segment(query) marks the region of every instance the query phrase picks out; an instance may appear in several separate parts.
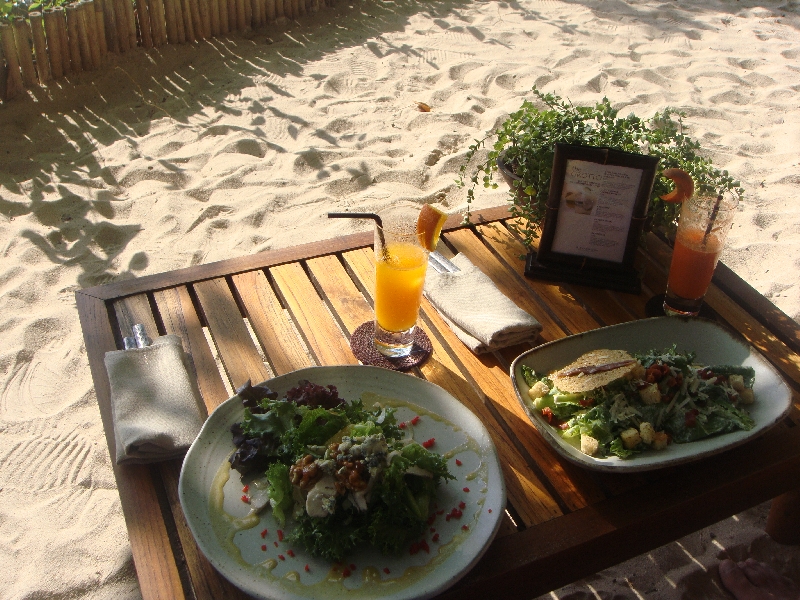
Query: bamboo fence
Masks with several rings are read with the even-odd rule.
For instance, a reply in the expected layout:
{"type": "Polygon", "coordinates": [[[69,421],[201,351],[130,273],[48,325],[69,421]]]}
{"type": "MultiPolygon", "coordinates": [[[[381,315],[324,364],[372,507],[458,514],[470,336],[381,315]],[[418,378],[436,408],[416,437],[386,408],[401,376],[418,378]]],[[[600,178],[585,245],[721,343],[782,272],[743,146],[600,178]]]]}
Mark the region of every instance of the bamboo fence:
{"type": "Polygon", "coordinates": [[[292,19],[318,10],[322,6],[332,6],[336,0],[79,0],[62,6],[46,8],[41,12],[31,12],[26,19],[19,17],[8,23],[0,23],[0,100],[10,100],[37,86],[46,86],[69,75],[102,68],[109,53],[124,53],[139,46],[147,49],[160,47],[166,44],[183,44],[266,26],[286,18],[292,19]]]}

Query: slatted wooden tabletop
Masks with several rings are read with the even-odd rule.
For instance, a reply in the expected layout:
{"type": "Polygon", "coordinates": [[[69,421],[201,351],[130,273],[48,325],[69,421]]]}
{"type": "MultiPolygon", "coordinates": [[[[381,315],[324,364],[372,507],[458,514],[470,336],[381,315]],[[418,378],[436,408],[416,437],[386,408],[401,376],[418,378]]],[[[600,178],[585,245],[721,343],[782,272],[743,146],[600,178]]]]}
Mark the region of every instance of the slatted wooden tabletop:
{"type": "MultiPolygon", "coordinates": [[[[487,425],[499,453],[507,490],[508,510],[499,535],[478,565],[443,598],[483,598],[502,590],[504,598],[530,598],[617,563],[792,489],[800,478],[800,329],[795,323],[721,264],[706,301],[720,322],[737,331],[776,366],[792,389],[794,405],[790,416],[764,436],[721,455],[686,466],[641,474],[613,475],[590,472],[562,460],[532,426],[516,400],[508,373],[511,360],[531,346],[523,345],[478,357],[464,347],[425,299],[420,320],[433,343],[433,357],[411,373],[439,385],[470,408],[487,425]]],[[[133,323],[143,323],[150,337],[171,333],[179,335],[192,360],[206,408],[210,412],[246,380],[259,381],[309,365],[358,364],[349,347],[349,337],[361,323],[370,320],[374,274],[371,233],[356,235],[80,290],[76,298],[99,406],[111,455],[115,447],[104,353],[120,348],[133,323]]],[[[523,275],[523,246],[510,227],[505,207],[474,214],[472,226],[461,227],[456,217],[446,223],[443,252],[463,252],[511,299],[538,319],[544,327],[537,344],[600,327],[645,317],[645,301],[665,288],[670,248],[652,236],[638,258],[644,273],[644,291],[638,296],[579,286],[528,280],[523,275]]],[[[181,461],[114,467],[142,594],[147,599],[212,599],[245,597],[222,578],[200,553],[185,522],[176,492],[181,461]]]]}

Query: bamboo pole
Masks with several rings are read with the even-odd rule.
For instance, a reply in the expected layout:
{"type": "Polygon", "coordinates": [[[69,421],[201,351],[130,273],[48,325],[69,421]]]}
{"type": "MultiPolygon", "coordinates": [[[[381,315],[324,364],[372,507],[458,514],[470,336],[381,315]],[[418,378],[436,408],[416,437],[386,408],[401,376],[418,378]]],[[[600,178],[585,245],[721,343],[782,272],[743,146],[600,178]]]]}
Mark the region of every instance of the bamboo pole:
{"type": "Polygon", "coordinates": [[[211,12],[211,5],[210,0],[199,0],[199,6],[204,38],[209,39],[212,35],[210,10],[211,12]]]}
{"type": "Polygon", "coordinates": [[[178,43],[183,44],[188,40],[182,4],[181,0],[172,0],[174,6],[177,31],[177,35],[178,43]]]}
{"type": "Polygon", "coordinates": [[[230,33],[229,5],[229,0],[219,0],[219,7],[220,25],[221,35],[226,35],[230,33]]]}
{"type": "Polygon", "coordinates": [[[29,18],[33,42],[34,51],[36,59],[35,65],[40,83],[45,84],[53,79],[48,55],[42,14],[37,11],[29,13],[29,18]]]}
{"type": "Polygon", "coordinates": [[[284,0],[275,0],[276,14],[276,19],[281,19],[285,17],[285,13],[284,0]]]}
{"type": "Polygon", "coordinates": [[[194,39],[199,40],[205,39],[201,15],[200,15],[199,0],[185,0],[185,7],[184,12],[190,16],[194,34],[194,39]]]}
{"type": "Polygon", "coordinates": [[[71,62],[73,72],[80,72],[84,70],[84,65],[82,60],[79,27],[79,14],[76,6],[72,5],[67,5],[66,10],[67,28],[71,62]]]}
{"type": "Polygon", "coordinates": [[[100,6],[102,14],[104,36],[106,44],[106,52],[120,53],[120,49],[116,19],[116,12],[114,0],[95,0],[95,6],[100,6]]]}
{"type": "Polygon", "coordinates": [[[195,19],[199,19],[196,8],[196,4],[193,6],[190,0],[179,0],[182,7],[184,24],[184,28],[186,32],[186,39],[190,42],[194,42],[199,38],[195,30],[195,19]]]}
{"type": "Polygon", "coordinates": [[[236,0],[236,7],[237,17],[236,26],[238,31],[244,31],[246,27],[245,19],[246,15],[244,5],[245,4],[244,0],[236,0]]]}
{"type": "Polygon", "coordinates": [[[8,73],[6,82],[5,99],[11,99],[24,92],[24,85],[20,70],[20,65],[17,56],[13,27],[5,23],[0,23],[0,40],[6,60],[8,73]]]}
{"type": "Polygon", "coordinates": [[[106,30],[105,7],[105,0],[93,0],[93,4],[96,29],[97,29],[100,52],[101,61],[104,59],[108,52],[108,42],[106,30]]]}
{"type": "Polygon", "coordinates": [[[5,61],[4,53],[2,47],[2,43],[0,43],[0,100],[5,100],[6,98],[8,78],[8,67],[5,61]]]}
{"type": "Polygon", "coordinates": [[[31,46],[31,32],[30,27],[25,19],[21,17],[16,17],[13,22],[14,37],[17,55],[22,72],[22,78],[26,87],[33,87],[38,84],[38,80],[33,60],[33,56],[31,46]]]}
{"type": "Polygon", "coordinates": [[[58,32],[58,36],[61,46],[61,52],[64,76],[77,70],[72,66],[72,60],[66,13],[64,7],[58,6],[53,9],[55,16],[55,21],[58,32]]]}
{"type": "Polygon", "coordinates": [[[82,66],[83,70],[88,71],[93,70],[94,67],[91,48],[89,41],[89,36],[84,11],[80,2],[76,2],[70,5],[70,8],[74,8],[75,14],[75,18],[78,34],[78,44],[82,66]]]}
{"type": "Polygon", "coordinates": [[[267,23],[273,23],[276,18],[276,5],[275,0],[265,0],[265,15],[267,23]]]}
{"type": "Polygon", "coordinates": [[[47,45],[47,49],[52,76],[56,79],[63,77],[64,73],[62,52],[59,31],[56,20],[57,16],[53,9],[49,8],[44,10],[44,23],[47,45]]]}
{"type": "Polygon", "coordinates": [[[245,20],[245,29],[248,29],[252,27],[253,17],[253,12],[252,7],[251,0],[244,0],[245,20]]]}
{"type": "Polygon", "coordinates": [[[86,31],[86,36],[89,43],[89,47],[91,55],[91,62],[93,70],[99,68],[101,64],[101,51],[99,37],[99,32],[97,26],[93,0],[82,0],[79,3],[79,8],[86,31]]]}
{"type": "Polygon", "coordinates": [[[257,0],[259,7],[259,27],[263,27],[267,25],[266,2],[266,0],[257,0]]]}
{"type": "Polygon", "coordinates": [[[114,7],[115,24],[117,35],[117,40],[119,51],[124,53],[131,49],[128,21],[124,3],[130,4],[130,0],[108,0],[114,7]]]}
{"type": "Polygon", "coordinates": [[[210,0],[209,4],[210,10],[210,15],[211,37],[219,37],[221,32],[220,17],[220,4],[219,0],[210,0]]]}
{"type": "Polygon", "coordinates": [[[165,8],[163,0],[149,0],[150,4],[150,18],[153,35],[154,46],[161,47],[167,43],[167,37],[165,21],[165,8]]]}
{"type": "Polygon", "coordinates": [[[234,31],[237,26],[237,15],[236,0],[227,0],[228,15],[229,25],[229,31],[234,31]]]}
{"type": "Polygon", "coordinates": [[[149,7],[146,0],[135,0],[137,20],[139,24],[139,31],[141,36],[142,46],[148,49],[153,47],[152,33],[149,16],[149,7]]]}
{"type": "Polygon", "coordinates": [[[135,12],[132,0],[121,0],[121,3],[125,17],[125,22],[127,23],[128,37],[128,44],[131,49],[135,48],[139,45],[137,33],[135,12]]]}
{"type": "Polygon", "coordinates": [[[171,44],[178,44],[178,29],[175,0],[164,0],[164,16],[166,29],[167,41],[171,44]]]}

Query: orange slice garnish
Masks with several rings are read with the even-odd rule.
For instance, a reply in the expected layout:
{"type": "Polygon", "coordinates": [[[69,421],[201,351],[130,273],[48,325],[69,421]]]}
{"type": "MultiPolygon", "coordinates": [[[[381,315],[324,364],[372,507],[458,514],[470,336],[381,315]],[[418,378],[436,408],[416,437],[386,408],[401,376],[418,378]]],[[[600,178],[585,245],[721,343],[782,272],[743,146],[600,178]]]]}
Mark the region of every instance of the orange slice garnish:
{"type": "Polygon", "coordinates": [[[417,220],[417,234],[422,245],[429,251],[434,251],[438,243],[442,228],[447,218],[447,214],[429,204],[423,205],[417,220]]]}
{"type": "Polygon", "coordinates": [[[670,202],[679,203],[690,198],[694,191],[694,182],[691,176],[684,170],[677,168],[669,168],[662,173],[664,177],[672,180],[675,184],[674,190],[660,197],[663,201],[670,202]]]}

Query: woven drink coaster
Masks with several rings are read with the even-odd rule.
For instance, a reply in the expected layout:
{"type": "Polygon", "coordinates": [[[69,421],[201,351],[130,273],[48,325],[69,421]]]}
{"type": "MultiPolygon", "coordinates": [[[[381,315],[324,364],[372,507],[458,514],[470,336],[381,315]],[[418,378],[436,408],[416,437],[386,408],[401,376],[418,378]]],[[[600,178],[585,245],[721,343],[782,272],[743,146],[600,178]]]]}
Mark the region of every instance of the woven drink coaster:
{"type": "Polygon", "coordinates": [[[432,354],[432,347],[429,337],[420,327],[415,327],[414,342],[411,353],[407,357],[395,358],[389,358],[378,352],[374,346],[374,321],[369,321],[359,326],[351,336],[350,344],[352,352],[362,364],[382,367],[393,370],[404,371],[423,363],[432,354]]]}

